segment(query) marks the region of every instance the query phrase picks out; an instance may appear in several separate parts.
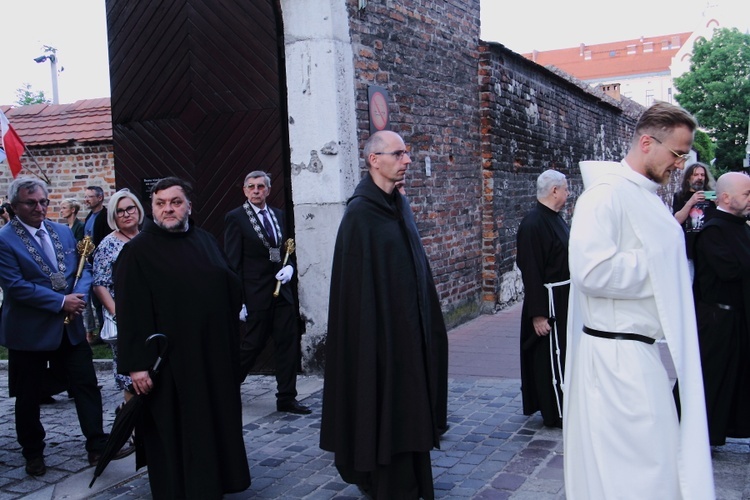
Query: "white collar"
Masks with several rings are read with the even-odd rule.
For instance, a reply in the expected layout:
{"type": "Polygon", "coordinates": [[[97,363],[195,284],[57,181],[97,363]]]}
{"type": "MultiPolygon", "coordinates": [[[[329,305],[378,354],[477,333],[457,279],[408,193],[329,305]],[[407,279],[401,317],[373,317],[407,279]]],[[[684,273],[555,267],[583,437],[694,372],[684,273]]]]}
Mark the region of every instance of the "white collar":
{"type": "Polygon", "coordinates": [[[35,228],[25,223],[18,217],[17,218],[19,223],[25,228],[26,228],[29,233],[35,237],[37,236],[36,234],[39,229],[44,229],[46,233],[47,232],[48,232],[42,221],[42,223],[39,228],[35,228]]]}
{"type": "Polygon", "coordinates": [[[270,212],[270,208],[268,207],[267,202],[263,208],[259,208],[251,202],[248,199],[248,202],[254,211],[256,215],[259,215],[259,212],[262,210],[266,210],[266,212],[270,212]]]}

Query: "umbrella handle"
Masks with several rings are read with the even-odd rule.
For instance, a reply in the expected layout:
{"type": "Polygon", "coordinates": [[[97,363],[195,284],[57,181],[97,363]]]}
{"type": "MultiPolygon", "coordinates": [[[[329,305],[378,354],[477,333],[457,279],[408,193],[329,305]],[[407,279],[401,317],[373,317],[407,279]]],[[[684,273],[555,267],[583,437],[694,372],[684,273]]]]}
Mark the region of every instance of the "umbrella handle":
{"type": "Polygon", "coordinates": [[[148,345],[152,342],[156,342],[157,346],[157,359],[154,364],[150,371],[153,373],[157,373],[167,351],[168,345],[168,341],[167,337],[163,334],[159,333],[155,333],[150,336],[146,339],[145,344],[148,345]]]}

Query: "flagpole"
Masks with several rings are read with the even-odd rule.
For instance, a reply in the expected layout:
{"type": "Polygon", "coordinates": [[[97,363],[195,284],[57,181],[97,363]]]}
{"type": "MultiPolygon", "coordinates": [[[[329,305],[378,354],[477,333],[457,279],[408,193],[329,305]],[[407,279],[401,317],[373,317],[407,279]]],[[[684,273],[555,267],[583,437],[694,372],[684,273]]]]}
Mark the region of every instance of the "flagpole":
{"type": "Polygon", "coordinates": [[[25,143],[24,148],[29,157],[30,157],[39,170],[43,177],[39,176],[39,174],[34,173],[34,175],[43,180],[49,185],[51,185],[51,182],[47,175],[38,162],[25,143]]]}

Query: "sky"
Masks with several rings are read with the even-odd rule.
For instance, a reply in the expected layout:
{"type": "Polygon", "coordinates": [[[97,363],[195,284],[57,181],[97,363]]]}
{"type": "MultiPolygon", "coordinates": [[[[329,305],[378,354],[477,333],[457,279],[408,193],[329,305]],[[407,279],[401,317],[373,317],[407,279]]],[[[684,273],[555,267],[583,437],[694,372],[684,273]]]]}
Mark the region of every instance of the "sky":
{"type": "MultiPolygon", "coordinates": [[[[44,91],[46,97],[52,100],[52,80],[50,62],[36,63],[33,59],[44,54],[43,45],[57,48],[58,68],[58,87],[60,103],[110,96],[105,8],[105,0],[38,0],[8,1],[0,3],[0,23],[3,27],[5,46],[0,63],[0,104],[14,104],[17,90],[29,82],[34,91],[44,91]]],[[[704,12],[709,4],[706,0],[683,0],[679,3],[654,0],[632,0],[619,4],[593,0],[569,0],[561,3],[548,0],[481,0],[481,39],[498,42],[518,53],[578,46],[582,43],[591,44],[694,30],[705,22],[704,12]]],[[[750,27],[750,8],[745,0],[710,0],[715,10],[722,13],[720,20],[725,26],[736,26],[744,32],[750,27]]]]}
{"type": "Polygon", "coordinates": [[[36,63],[34,59],[44,54],[43,45],[51,46],[57,49],[58,88],[60,103],[70,103],[82,99],[105,97],[110,96],[106,25],[104,0],[27,0],[19,1],[3,0],[0,4],[0,24],[3,28],[5,47],[0,58],[0,104],[14,104],[16,100],[16,90],[29,83],[34,91],[44,91],[46,97],[52,100],[51,62],[36,63]]]}
{"type": "Polygon", "coordinates": [[[624,2],[608,2],[600,0],[570,0],[566,1],[532,0],[509,1],[505,0],[481,0],[481,36],[482,40],[498,42],[517,53],[575,47],[583,43],[587,45],[683,32],[692,32],[705,24],[707,12],[713,12],[712,17],[716,17],[724,27],[738,27],[744,32],[750,27],[750,4],[745,0],[692,0],[670,1],[648,0],[631,0],[624,2]]]}

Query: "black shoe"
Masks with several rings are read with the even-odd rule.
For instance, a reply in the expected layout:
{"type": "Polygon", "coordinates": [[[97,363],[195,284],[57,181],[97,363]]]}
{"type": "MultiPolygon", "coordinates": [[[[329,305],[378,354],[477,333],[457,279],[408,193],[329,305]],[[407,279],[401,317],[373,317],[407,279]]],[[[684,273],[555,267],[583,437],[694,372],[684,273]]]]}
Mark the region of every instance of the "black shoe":
{"type": "Polygon", "coordinates": [[[552,428],[558,428],[562,429],[563,425],[562,419],[554,419],[556,420],[548,421],[544,421],[543,424],[545,427],[552,428]]]}
{"type": "MultiPolygon", "coordinates": [[[[135,445],[128,441],[112,458],[112,460],[119,460],[135,452],[135,445]]],[[[97,466],[101,458],[101,452],[89,452],[87,457],[88,461],[91,466],[97,466]]]]}
{"type": "Polygon", "coordinates": [[[281,412],[285,412],[297,414],[309,414],[313,412],[307,407],[302,405],[294,399],[290,401],[282,402],[277,402],[277,411],[281,412]]]}
{"type": "Polygon", "coordinates": [[[25,469],[26,473],[31,476],[43,476],[46,472],[46,467],[43,456],[39,456],[29,459],[27,459],[25,469]]]}
{"type": "Polygon", "coordinates": [[[45,396],[40,399],[40,404],[43,405],[47,405],[54,404],[57,402],[56,401],[52,396],[48,395],[49,396],[45,396]]]}

